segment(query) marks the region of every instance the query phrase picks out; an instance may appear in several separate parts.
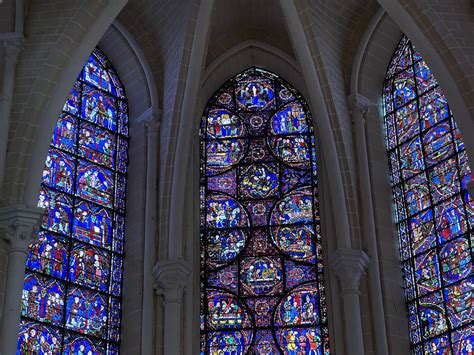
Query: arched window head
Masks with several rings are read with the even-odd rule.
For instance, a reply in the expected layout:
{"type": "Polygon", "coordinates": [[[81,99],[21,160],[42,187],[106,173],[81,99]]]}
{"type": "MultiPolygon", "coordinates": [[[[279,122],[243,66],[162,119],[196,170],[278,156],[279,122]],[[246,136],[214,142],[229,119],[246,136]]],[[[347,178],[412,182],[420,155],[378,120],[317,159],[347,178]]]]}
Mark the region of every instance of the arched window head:
{"type": "Polygon", "coordinates": [[[276,75],[257,68],[251,68],[234,77],[221,87],[209,102],[204,112],[201,123],[201,335],[201,354],[275,354],[281,352],[288,354],[329,354],[326,304],[317,195],[317,173],[314,135],[310,113],[305,102],[296,90],[276,75]]]}
{"type": "Polygon", "coordinates": [[[472,262],[472,235],[474,220],[474,203],[467,191],[467,183],[472,177],[460,132],[444,95],[427,64],[405,35],[394,53],[388,69],[384,87],[385,124],[397,228],[409,322],[410,337],[414,354],[470,353],[465,350],[473,347],[473,323],[474,317],[472,304],[474,285],[472,262]]]}
{"type": "Polygon", "coordinates": [[[95,49],[80,73],[58,119],[45,165],[39,199],[39,206],[46,208],[37,242],[30,246],[22,298],[22,313],[17,352],[23,354],[119,354],[123,257],[125,198],[128,140],[128,111],[124,90],[117,75],[108,60],[100,50],[95,49]]]}

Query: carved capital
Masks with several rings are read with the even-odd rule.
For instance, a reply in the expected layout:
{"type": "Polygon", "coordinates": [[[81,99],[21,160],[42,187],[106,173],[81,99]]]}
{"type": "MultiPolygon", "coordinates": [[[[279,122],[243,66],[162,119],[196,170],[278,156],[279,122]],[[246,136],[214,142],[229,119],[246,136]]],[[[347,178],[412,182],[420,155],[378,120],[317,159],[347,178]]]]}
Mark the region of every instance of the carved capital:
{"type": "Polygon", "coordinates": [[[352,118],[353,123],[365,123],[365,118],[367,114],[372,108],[377,106],[367,98],[359,94],[350,94],[347,98],[350,111],[352,118]]]}
{"type": "Polygon", "coordinates": [[[137,118],[137,122],[143,125],[148,131],[149,132],[157,133],[160,129],[161,125],[162,110],[151,107],[150,107],[145,111],[137,118]]]}
{"type": "Polygon", "coordinates": [[[31,244],[36,238],[44,211],[43,208],[19,205],[0,208],[0,227],[4,233],[4,239],[8,241],[10,245],[10,249],[9,252],[20,252],[27,253],[29,244],[31,244]]]}
{"type": "Polygon", "coordinates": [[[5,33],[0,36],[0,41],[3,43],[4,59],[6,61],[18,62],[17,61],[20,53],[22,49],[22,44],[25,38],[21,34],[15,33],[5,33]]]}
{"type": "Polygon", "coordinates": [[[154,287],[158,295],[162,295],[164,298],[164,304],[169,303],[175,303],[182,304],[183,295],[186,291],[185,287],[191,273],[191,269],[188,262],[180,259],[176,259],[174,260],[164,260],[156,263],[153,269],[153,273],[155,281],[154,287]]]}
{"type": "Polygon", "coordinates": [[[338,248],[329,261],[331,270],[337,275],[341,282],[342,290],[342,295],[349,293],[360,293],[359,290],[360,281],[369,263],[369,257],[361,250],[346,248],[338,248]]]}

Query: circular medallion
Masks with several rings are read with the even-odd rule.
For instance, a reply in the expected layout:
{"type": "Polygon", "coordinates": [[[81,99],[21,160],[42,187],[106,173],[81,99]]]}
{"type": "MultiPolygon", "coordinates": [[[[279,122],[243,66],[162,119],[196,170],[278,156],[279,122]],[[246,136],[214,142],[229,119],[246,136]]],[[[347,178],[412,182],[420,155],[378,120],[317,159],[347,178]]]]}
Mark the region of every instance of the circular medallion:
{"type": "Polygon", "coordinates": [[[266,211],[266,207],[262,204],[256,204],[253,208],[252,210],[255,215],[259,216],[264,215],[266,211]]]}
{"type": "Polygon", "coordinates": [[[292,136],[272,136],[267,138],[267,143],[270,149],[277,158],[283,162],[293,167],[308,169],[310,168],[310,150],[307,137],[298,135],[296,136],[290,135],[292,136]]]}
{"type": "Polygon", "coordinates": [[[242,288],[242,292],[247,295],[269,295],[281,292],[282,288],[282,271],[280,259],[273,257],[261,257],[259,258],[246,258],[241,261],[240,272],[242,288]]]}
{"type": "Polygon", "coordinates": [[[211,270],[231,263],[244,248],[248,235],[247,231],[239,229],[238,230],[224,231],[216,230],[208,232],[207,243],[207,257],[206,261],[207,265],[211,270]]]}
{"type": "Polygon", "coordinates": [[[214,195],[207,198],[207,214],[206,216],[208,228],[221,228],[244,227],[249,226],[248,216],[242,206],[234,198],[224,195],[214,195]]]}
{"type": "Polygon", "coordinates": [[[245,134],[246,130],[244,125],[239,117],[228,110],[219,108],[220,109],[210,109],[207,118],[207,139],[213,139],[234,138],[239,137],[245,134]]]}
{"type": "Polygon", "coordinates": [[[276,309],[274,321],[274,325],[283,327],[294,326],[305,326],[317,324],[319,321],[319,313],[318,290],[316,282],[311,282],[297,287],[291,291],[281,300],[276,309]]]}
{"type": "Polygon", "coordinates": [[[282,108],[277,112],[273,115],[270,121],[270,133],[275,135],[282,134],[286,134],[303,133],[308,132],[307,118],[304,110],[300,102],[295,102],[287,105],[282,108]]]}
{"type": "Polygon", "coordinates": [[[206,147],[206,154],[208,174],[210,175],[219,173],[229,169],[240,161],[243,157],[247,148],[247,139],[226,139],[224,140],[216,140],[207,142],[206,147]]]}
{"type": "Polygon", "coordinates": [[[233,294],[216,289],[210,288],[207,293],[207,305],[208,309],[207,318],[207,322],[209,327],[216,330],[221,329],[237,329],[250,327],[252,326],[252,322],[249,311],[233,294]]]}
{"type": "Polygon", "coordinates": [[[232,98],[232,96],[228,93],[225,92],[221,94],[218,99],[218,103],[222,105],[227,105],[231,102],[232,98]]]}
{"type": "Polygon", "coordinates": [[[294,99],[294,96],[292,92],[286,88],[282,88],[279,93],[279,95],[280,99],[284,101],[288,101],[294,99]]]}
{"type": "Polygon", "coordinates": [[[264,79],[258,79],[254,80],[244,81],[236,88],[238,104],[240,109],[255,111],[259,110],[263,110],[272,107],[274,104],[274,94],[271,81],[264,79]]]}
{"type": "Polygon", "coordinates": [[[264,198],[273,195],[277,192],[278,182],[277,173],[277,168],[275,164],[254,164],[241,169],[239,185],[242,196],[244,197],[249,198],[264,198]]]}
{"type": "Polygon", "coordinates": [[[313,222],[312,195],[309,188],[304,188],[294,191],[287,195],[276,203],[271,213],[270,219],[271,227],[271,236],[273,241],[280,251],[292,259],[307,262],[315,262],[315,236],[313,222]]]}
{"type": "Polygon", "coordinates": [[[252,341],[253,336],[253,332],[249,330],[234,330],[236,331],[231,331],[213,332],[209,334],[207,348],[208,354],[233,354],[240,355],[247,354],[252,341]],[[224,353],[223,349],[227,349],[224,353]]]}
{"type": "Polygon", "coordinates": [[[252,149],[251,154],[254,159],[259,160],[265,157],[265,151],[264,149],[260,147],[255,147],[257,148],[252,149]]]}
{"type": "Polygon", "coordinates": [[[250,120],[250,123],[253,128],[257,128],[263,125],[263,119],[259,116],[252,116],[250,120]]]}

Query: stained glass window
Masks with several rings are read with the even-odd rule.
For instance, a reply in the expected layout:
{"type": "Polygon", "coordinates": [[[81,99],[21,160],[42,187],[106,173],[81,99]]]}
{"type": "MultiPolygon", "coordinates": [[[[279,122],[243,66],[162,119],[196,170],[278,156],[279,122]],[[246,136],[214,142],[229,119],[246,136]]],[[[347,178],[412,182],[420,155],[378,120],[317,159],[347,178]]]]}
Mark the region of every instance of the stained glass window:
{"type": "Polygon", "coordinates": [[[46,159],[38,205],[46,209],[37,241],[30,246],[22,299],[22,312],[17,353],[26,354],[119,354],[122,273],[126,175],[128,140],[128,113],[124,90],[111,64],[99,49],[95,49],[80,73],[68,97],[53,134],[51,146],[46,159]]]}
{"type": "Polygon", "coordinates": [[[201,354],[329,354],[326,301],[324,284],[318,204],[315,140],[310,113],[304,100],[294,88],[277,76],[262,69],[251,68],[234,77],[218,90],[205,109],[201,123],[201,320],[201,354]]]}
{"type": "Polygon", "coordinates": [[[427,64],[405,35],[396,49],[385,79],[383,94],[385,113],[385,125],[395,209],[395,220],[398,231],[399,244],[409,321],[410,337],[414,354],[472,354],[474,331],[473,297],[474,283],[472,266],[474,211],[474,203],[467,190],[467,184],[472,177],[460,132],[444,95],[427,64]]]}

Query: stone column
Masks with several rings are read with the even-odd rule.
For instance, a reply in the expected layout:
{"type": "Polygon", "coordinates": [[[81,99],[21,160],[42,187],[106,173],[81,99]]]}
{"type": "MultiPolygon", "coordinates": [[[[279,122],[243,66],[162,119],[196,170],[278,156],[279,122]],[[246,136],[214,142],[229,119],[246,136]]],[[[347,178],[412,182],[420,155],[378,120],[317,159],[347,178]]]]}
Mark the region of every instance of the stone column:
{"type": "Polygon", "coordinates": [[[153,273],[156,282],[155,287],[157,294],[163,295],[164,317],[164,355],[182,354],[183,345],[182,340],[183,317],[182,313],[183,303],[183,296],[185,292],[185,286],[191,274],[191,269],[188,263],[181,259],[171,259],[157,262],[154,268],[153,273]]]}
{"type": "Polygon", "coordinates": [[[147,140],[146,147],[146,191],[145,214],[144,251],[143,299],[142,316],[142,327],[141,352],[144,354],[152,354],[154,341],[154,302],[153,279],[153,269],[156,258],[155,252],[156,246],[157,198],[158,164],[159,150],[158,152],[159,129],[161,125],[161,110],[150,107],[137,120],[145,127],[147,140]]]}
{"type": "Polygon", "coordinates": [[[0,343],[0,353],[5,355],[10,354],[15,354],[17,345],[21,307],[21,300],[25,271],[25,265],[28,253],[28,247],[36,238],[41,216],[43,215],[43,209],[37,207],[31,208],[24,206],[11,206],[0,209],[0,225],[4,233],[4,238],[9,242],[8,259],[3,310],[3,315],[1,324],[0,343]]]}
{"type": "Polygon", "coordinates": [[[3,45],[3,66],[2,70],[3,74],[3,78],[0,95],[0,196],[2,195],[3,183],[5,174],[8,137],[9,133],[11,108],[13,95],[16,66],[21,49],[21,44],[23,40],[23,36],[18,33],[6,33],[0,35],[0,41],[3,45]]]}
{"type": "Polygon", "coordinates": [[[341,289],[341,296],[343,301],[344,319],[346,341],[347,349],[350,349],[350,353],[360,355],[365,354],[364,350],[362,324],[360,309],[360,296],[359,287],[361,278],[369,262],[367,255],[361,250],[346,248],[338,248],[330,259],[330,270],[336,274],[340,281],[341,289]]]}
{"type": "Polygon", "coordinates": [[[388,354],[388,348],[382,290],[376,232],[369,164],[367,151],[366,128],[365,126],[367,114],[374,105],[371,101],[360,95],[356,94],[348,97],[352,117],[354,138],[355,142],[358,177],[361,224],[362,230],[367,247],[367,251],[370,257],[370,262],[368,268],[369,290],[371,301],[371,318],[373,322],[373,331],[377,354],[383,355],[388,354]]]}

